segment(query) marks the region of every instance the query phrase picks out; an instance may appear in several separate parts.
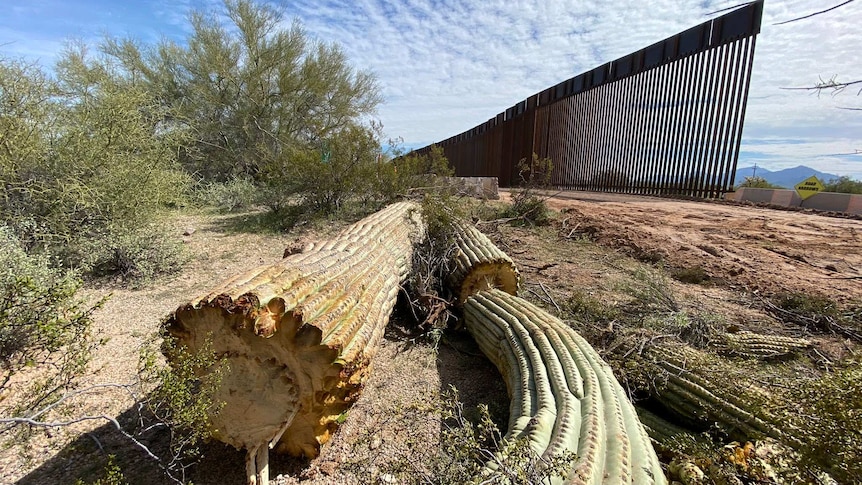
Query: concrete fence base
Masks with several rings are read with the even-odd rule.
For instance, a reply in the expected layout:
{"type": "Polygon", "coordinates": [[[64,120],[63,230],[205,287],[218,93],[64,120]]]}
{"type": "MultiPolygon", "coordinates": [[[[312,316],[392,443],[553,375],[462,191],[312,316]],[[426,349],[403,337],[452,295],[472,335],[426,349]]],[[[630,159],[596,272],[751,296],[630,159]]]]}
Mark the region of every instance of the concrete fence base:
{"type": "Polygon", "coordinates": [[[800,207],[827,211],[842,212],[851,214],[862,215],[862,195],[826,192],[816,194],[803,201],[794,190],[780,189],[740,188],[736,192],[727,194],[725,198],[729,200],[758,202],[791,207],[800,207]]]}
{"type": "Polygon", "coordinates": [[[449,177],[450,182],[456,185],[462,193],[473,197],[485,199],[499,199],[498,184],[498,177],[449,177]]]}

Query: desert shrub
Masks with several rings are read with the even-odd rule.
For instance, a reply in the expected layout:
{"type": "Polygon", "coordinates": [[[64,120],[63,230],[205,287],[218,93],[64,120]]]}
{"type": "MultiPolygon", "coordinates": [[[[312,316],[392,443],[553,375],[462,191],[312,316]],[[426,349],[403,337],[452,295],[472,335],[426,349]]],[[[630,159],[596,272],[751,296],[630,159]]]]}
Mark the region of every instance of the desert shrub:
{"type": "MultiPolygon", "coordinates": [[[[87,305],[75,296],[82,283],[75,272],[56,268],[45,255],[29,255],[7,227],[0,225],[0,394],[15,388],[15,398],[0,400],[0,417],[28,417],[49,405],[70,388],[88,363],[93,344],[90,334],[92,312],[100,305],[87,305]],[[20,373],[27,373],[27,379],[15,378],[20,373]]],[[[13,428],[16,423],[0,425],[0,432],[13,428]]]]}
{"type": "Polygon", "coordinates": [[[237,176],[223,182],[215,181],[207,183],[203,182],[195,191],[195,197],[201,205],[213,207],[222,212],[229,213],[248,209],[257,204],[261,193],[261,188],[256,185],[253,180],[247,177],[237,176]]]}
{"type": "Polygon", "coordinates": [[[352,125],[331,136],[316,149],[294,148],[285,154],[285,160],[269,164],[264,177],[269,188],[265,202],[275,212],[296,204],[303,206],[310,212],[319,212],[326,215],[333,214],[345,208],[347,203],[356,201],[372,191],[378,165],[379,144],[372,130],[361,125],[352,125]]]}
{"type": "MultiPolygon", "coordinates": [[[[340,46],[315,40],[306,33],[299,21],[290,22],[284,5],[246,0],[227,0],[216,5],[194,10],[189,14],[188,37],[179,42],[165,40],[154,46],[142,45],[133,40],[110,39],[103,44],[105,52],[126,71],[135,73],[148,88],[185,123],[193,128],[196,137],[180,155],[180,161],[188,172],[202,175],[207,181],[225,181],[238,174],[263,182],[264,172],[272,172],[272,165],[284,165],[287,170],[299,154],[284,152],[298,151],[311,157],[314,151],[319,158],[323,142],[361,122],[374,112],[381,99],[375,77],[369,72],[354,68],[340,46]]],[[[312,160],[295,160],[304,165],[312,160]]]]}
{"type": "MultiPolygon", "coordinates": [[[[504,439],[497,425],[491,417],[487,406],[481,405],[474,410],[465,409],[453,388],[430,401],[411,403],[386,410],[387,415],[376,418],[383,422],[398,420],[407,423],[428,419],[430,415],[440,420],[441,428],[439,445],[429,449],[427,443],[407,440],[379,455],[389,457],[387,461],[378,460],[363,450],[357,450],[354,460],[348,464],[348,469],[362,483],[447,484],[464,483],[488,483],[537,485],[550,482],[551,477],[565,477],[577,458],[573,453],[566,453],[547,459],[535,454],[526,439],[509,440],[504,439]],[[483,469],[490,460],[498,465],[493,473],[483,469]]],[[[357,446],[375,442],[372,436],[365,440],[359,440],[357,446]]]]}
{"type": "Polygon", "coordinates": [[[387,165],[387,170],[382,173],[378,180],[378,190],[383,197],[406,196],[416,193],[428,193],[445,191],[449,189],[447,182],[443,177],[450,177],[454,175],[454,171],[440,146],[432,145],[428,152],[420,155],[413,152],[396,158],[387,165]]]}
{"type": "Polygon", "coordinates": [[[614,306],[597,298],[582,290],[573,290],[572,294],[563,302],[562,307],[563,311],[567,314],[582,322],[589,323],[606,323],[615,320],[620,317],[619,310],[614,306]]]}
{"type": "Polygon", "coordinates": [[[798,389],[800,406],[792,414],[800,429],[805,433],[806,447],[800,450],[804,461],[822,468],[841,483],[862,483],[862,462],[858,459],[862,454],[862,431],[859,424],[862,420],[862,362],[851,361],[798,389]]]}
{"type": "Polygon", "coordinates": [[[737,188],[752,188],[775,189],[780,189],[784,187],[776,185],[769,182],[762,177],[755,176],[745,177],[745,179],[741,183],[737,185],[737,188]]]}
{"type": "Polygon", "coordinates": [[[836,302],[822,295],[793,292],[777,294],[764,302],[766,311],[785,322],[792,323],[808,330],[822,331],[841,334],[857,341],[862,341],[862,305],[858,301],[840,305],[836,302]]]}
{"type": "Polygon", "coordinates": [[[88,268],[88,275],[95,277],[117,276],[127,283],[135,285],[150,281],[159,275],[176,273],[188,259],[180,242],[171,239],[162,227],[154,226],[133,230],[125,230],[109,231],[97,240],[87,240],[81,249],[85,251],[82,257],[83,267],[88,268]]]}
{"type": "Polygon", "coordinates": [[[405,289],[413,315],[419,324],[420,330],[427,335],[436,347],[451,318],[455,298],[449,287],[448,279],[454,270],[454,254],[457,249],[455,242],[455,222],[466,220],[466,207],[449,193],[426,193],[421,202],[421,215],[426,227],[426,236],[413,252],[411,270],[405,289]]]}
{"type": "Polygon", "coordinates": [[[144,389],[150,391],[142,402],[155,422],[144,429],[163,428],[169,433],[169,456],[160,458],[162,468],[172,477],[185,481],[185,472],[201,455],[201,444],[211,436],[211,418],[220,411],[225,403],[213,401],[211,397],[221,384],[223,377],[229,369],[227,361],[216,356],[212,348],[212,341],[208,340],[197,352],[191,353],[172,338],[167,336],[161,345],[161,353],[154,343],[143,347],[140,354],[139,375],[144,389]],[[162,362],[162,352],[167,355],[170,365],[165,366],[162,362]]]}
{"type": "Polygon", "coordinates": [[[505,218],[510,218],[530,225],[543,225],[550,222],[550,212],[545,203],[547,197],[540,195],[538,191],[549,187],[554,162],[547,158],[541,159],[534,153],[529,161],[525,158],[520,160],[517,166],[521,184],[520,188],[512,192],[512,204],[501,216],[505,218]]]}
{"type": "Polygon", "coordinates": [[[189,180],[176,163],[176,151],[185,138],[185,131],[162,124],[166,111],[146,90],[131,83],[116,73],[89,58],[83,48],[70,48],[56,67],[56,81],[47,80],[39,69],[5,61],[0,69],[0,136],[3,140],[0,156],[0,182],[6,191],[0,202],[0,221],[11,227],[27,249],[39,249],[56,256],[63,265],[88,270],[87,250],[108,233],[121,235],[134,233],[159,218],[165,207],[180,205],[189,180]]]}
{"type": "Polygon", "coordinates": [[[105,466],[103,470],[102,476],[91,482],[86,482],[82,479],[79,478],[75,483],[75,485],[128,485],[126,478],[122,472],[121,468],[117,465],[115,455],[109,455],[105,466]]]}
{"type": "Polygon", "coordinates": [[[829,180],[828,182],[824,184],[824,191],[829,192],[856,194],[862,194],[862,181],[854,180],[847,176],[842,176],[837,178],[829,180]]]}
{"type": "Polygon", "coordinates": [[[701,284],[709,281],[710,277],[702,266],[691,266],[693,267],[676,268],[671,271],[671,276],[678,281],[693,284],[701,284]]]}

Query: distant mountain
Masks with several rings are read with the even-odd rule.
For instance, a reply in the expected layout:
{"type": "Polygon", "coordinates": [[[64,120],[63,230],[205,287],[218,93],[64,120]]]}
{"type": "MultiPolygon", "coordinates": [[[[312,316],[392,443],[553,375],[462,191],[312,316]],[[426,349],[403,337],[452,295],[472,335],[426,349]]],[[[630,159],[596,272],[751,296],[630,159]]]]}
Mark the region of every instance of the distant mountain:
{"type": "Polygon", "coordinates": [[[737,169],[735,181],[737,185],[743,182],[745,178],[755,175],[763,178],[768,182],[772,184],[791,189],[797,184],[813,175],[818,177],[824,183],[839,177],[839,175],[822,172],[812,168],[804,166],[797,166],[797,167],[776,171],[771,171],[758,166],[755,173],[755,167],[746,167],[737,169]]]}

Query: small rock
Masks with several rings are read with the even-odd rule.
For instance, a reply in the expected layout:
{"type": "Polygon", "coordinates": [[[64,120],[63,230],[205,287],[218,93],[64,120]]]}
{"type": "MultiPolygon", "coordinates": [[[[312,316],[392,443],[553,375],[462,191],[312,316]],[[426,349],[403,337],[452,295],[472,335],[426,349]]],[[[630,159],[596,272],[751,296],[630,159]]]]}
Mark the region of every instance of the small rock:
{"type": "Polygon", "coordinates": [[[374,450],[380,447],[382,443],[382,439],[378,436],[374,436],[371,441],[369,445],[370,450],[374,450]]]}
{"type": "Polygon", "coordinates": [[[189,227],[188,229],[187,227],[183,233],[184,236],[189,236],[195,233],[195,228],[189,227]]]}

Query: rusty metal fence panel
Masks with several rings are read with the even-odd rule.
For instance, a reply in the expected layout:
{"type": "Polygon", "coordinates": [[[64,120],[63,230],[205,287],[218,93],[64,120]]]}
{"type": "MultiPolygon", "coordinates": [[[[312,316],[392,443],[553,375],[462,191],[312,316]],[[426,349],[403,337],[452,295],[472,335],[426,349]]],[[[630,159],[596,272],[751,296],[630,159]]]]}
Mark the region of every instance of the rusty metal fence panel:
{"type": "MultiPolygon", "coordinates": [[[[458,176],[497,176],[501,187],[519,185],[518,161],[536,154],[554,161],[551,183],[561,188],[657,195],[680,195],[711,198],[733,189],[757,34],[761,24],[763,0],[758,0],[645,48],[543,90],[468,131],[439,142],[458,176]]],[[[416,151],[423,154],[430,146],[416,151]]]]}

